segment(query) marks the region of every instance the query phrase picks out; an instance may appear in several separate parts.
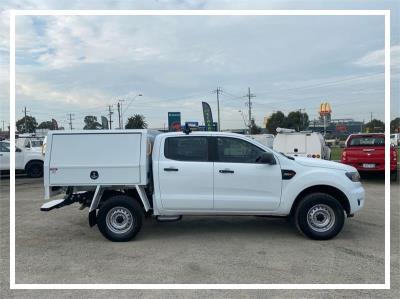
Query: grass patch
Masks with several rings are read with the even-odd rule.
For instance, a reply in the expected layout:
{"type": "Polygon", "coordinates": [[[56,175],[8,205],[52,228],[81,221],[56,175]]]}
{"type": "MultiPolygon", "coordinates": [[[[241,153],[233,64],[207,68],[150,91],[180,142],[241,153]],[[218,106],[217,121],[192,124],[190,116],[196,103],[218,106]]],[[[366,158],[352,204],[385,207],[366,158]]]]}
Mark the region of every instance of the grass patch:
{"type": "Polygon", "coordinates": [[[332,147],[331,150],[331,160],[339,160],[341,159],[341,155],[343,150],[343,148],[337,147],[332,147]]]}

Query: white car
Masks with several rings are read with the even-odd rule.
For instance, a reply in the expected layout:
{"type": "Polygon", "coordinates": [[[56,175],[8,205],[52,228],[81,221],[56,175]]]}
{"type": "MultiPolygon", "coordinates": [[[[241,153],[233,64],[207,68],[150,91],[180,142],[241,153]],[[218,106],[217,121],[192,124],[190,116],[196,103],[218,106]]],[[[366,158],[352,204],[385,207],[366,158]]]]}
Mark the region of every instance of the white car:
{"type": "MultiPolygon", "coordinates": [[[[15,164],[16,172],[24,172],[29,176],[34,178],[43,177],[43,163],[44,158],[40,150],[37,150],[29,148],[21,148],[16,146],[15,151],[15,164]]],[[[1,172],[9,172],[10,168],[10,143],[7,141],[0,141],[0,168],[1,172]]]]}
{"type": "Polygon", "coordinates": [[[161,133],[147,130],[126,130],[120,131],[105,130],[99,131],[50,132],[47,139],[44,182],[46,199],[50,199],[56,189],[65,188],[65,197],[46,202],[41,209],[47,211],[78,202],[84,207],[89,207],[89,222],[91,226],[97,224],[101,233],[111,241],[126,241],[132,239],[139,231],[142,225],[144,214],[152,215],[160,221],[178,220],[184,215],[262,215],[291,218],[301,233],[313,239],[329,239],[337,235],[342,229],[346,216],[351,216],[364,206],[364,190],[359,180],[359,174],[354,167],[330,161],[285,156],[250,138],[239,134],[216,132],[161,133]]]}

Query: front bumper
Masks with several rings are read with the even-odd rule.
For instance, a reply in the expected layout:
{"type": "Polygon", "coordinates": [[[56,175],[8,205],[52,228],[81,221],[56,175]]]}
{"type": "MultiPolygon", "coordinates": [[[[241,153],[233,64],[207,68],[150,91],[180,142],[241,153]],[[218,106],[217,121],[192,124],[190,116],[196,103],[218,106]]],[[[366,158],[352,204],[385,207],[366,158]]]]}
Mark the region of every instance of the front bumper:
{"type": "Polygon", "coordinates": [[[365,201],[365,191],[361,184],[359,184],[361,185],[352,190],[350,194],[349,193],[348,198],[350,205],[350,213],[348,214],[353,214],[357,212],[361,209],[363,208],[365,201]]]}

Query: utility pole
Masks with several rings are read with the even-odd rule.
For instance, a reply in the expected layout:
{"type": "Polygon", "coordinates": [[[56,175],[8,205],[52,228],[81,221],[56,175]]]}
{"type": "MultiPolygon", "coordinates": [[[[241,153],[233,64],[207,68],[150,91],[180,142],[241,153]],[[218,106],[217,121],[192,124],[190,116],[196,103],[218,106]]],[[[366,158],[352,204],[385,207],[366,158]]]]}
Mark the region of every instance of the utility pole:
{"type": "Polygon", "coordinates": [[[120,102],[118,102],[117,105],[118,115],[119,129],[121,129],[121,115],[120,102]]]}
{"type": "Polygon", "coordinates": [[[252,104],[251,99],[257,96],[255,96],[255,95],[251,93],[250,88],[249,86],[248,90],[248,94],[244,97],[248,97],[248,118],[249,124],[248,122],[249,130],[249,135],[251,132],[252,119],[251,114],[252,104]]]}
{"type": "Polygon", "coordinates": [[[118,105],[117,103],[118,110],[119,126],[120,129],[123,129],[124,127],[123,115],[122,110],[123,112],[123,108],[122,103],[126,100],[118,100],[118,105]]]}
{"type": "Polygon", "coordinates": [[[221,92],[222,94],[222,89],[220,87],[216,87],[218,88],[212,92],[216,93],[217,97],[217,112],[218,120],[217,131],[220,131],[221,130],[220,121],[220,113],[219,96],[221,92]]]}
{"type": "Polygon", "coordinates": [[[370,116],[370,120],[372,123],[373,117],[373,113],[371,111],[370,116]]]}
{"type": "Polygon", "coordinates": [[[23,112],[24,112],[24,129],[25,133],[29,133],[27,131],[27,110],[25,105],[23,112]]]}
{"type": "Polygon", "coordinates": [[[3,133],[4,131],[5,126],[4,128],[5,121],[3,120],[2,120],[2,129],[3,133]]]}
{"type": "Polygon", "coordinates": [[[73,130],[72,122],[73,118],[71,118],[75,115],[71,113],[69,113],[68,116],[69,122],[68,123],[70,127],[70,130],[73,130]]]}
{"type": "Polygon", "coordinates": [[[112,109],[112,105],[110,105],[108,106],[109,120],[109,128],[111,131],[112,127],[112,121],[113,123],[112,118],[113,111],[110,109],[112,109]]]}

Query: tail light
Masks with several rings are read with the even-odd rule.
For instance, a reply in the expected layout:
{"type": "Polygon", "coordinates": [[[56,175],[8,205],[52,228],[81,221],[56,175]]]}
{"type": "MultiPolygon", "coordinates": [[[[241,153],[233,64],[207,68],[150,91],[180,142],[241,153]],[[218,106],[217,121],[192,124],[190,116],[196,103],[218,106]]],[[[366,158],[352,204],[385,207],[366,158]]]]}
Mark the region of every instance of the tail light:
{"type": "Polygon", "coordinates": [[[392,150],[392,157],[394,161],[397,161],[397,153],[396,149],[394,150],[392,150]]]}

